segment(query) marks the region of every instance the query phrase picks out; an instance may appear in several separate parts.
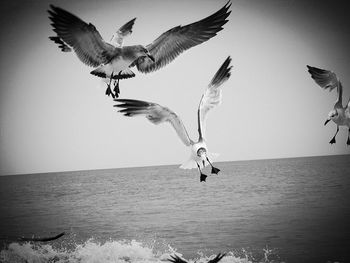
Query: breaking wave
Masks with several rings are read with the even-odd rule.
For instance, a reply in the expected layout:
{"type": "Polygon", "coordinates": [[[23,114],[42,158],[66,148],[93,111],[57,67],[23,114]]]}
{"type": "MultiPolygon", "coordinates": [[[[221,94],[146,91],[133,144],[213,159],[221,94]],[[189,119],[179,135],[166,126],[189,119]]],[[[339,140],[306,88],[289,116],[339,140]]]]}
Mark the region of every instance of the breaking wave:
{"type": "MultiPolygon", "coordinates": [[[[170,255],[176,254],[182,257],[182,254],[178,252],[169,245],[166,246],[161,249],[155,249],[155,247],[135,240],[129,241],[119,241],[111,240],[103,242],[99,242],[93,239],[90,239],[81,244],[69,244],[65,243],[41,244],[30,242],[16,242],[8,244],[0,253],[0,262],[7,263],[99,263],[158,263],[169,262],[170,255]]],[[[255,260],[251,254],[244,250],[237,252],[228,252],[224,258],[219,263],[252,263],[257,262],[272,263],[283,262],[273,259],[269,259],[272,251],[268,249],[263,249],[261,259],[255,260]]],[[[193,259],[188,259],[189,263],[205,263],[216,255],[208,255],[198,252],[198,257],[193,259]]]]}

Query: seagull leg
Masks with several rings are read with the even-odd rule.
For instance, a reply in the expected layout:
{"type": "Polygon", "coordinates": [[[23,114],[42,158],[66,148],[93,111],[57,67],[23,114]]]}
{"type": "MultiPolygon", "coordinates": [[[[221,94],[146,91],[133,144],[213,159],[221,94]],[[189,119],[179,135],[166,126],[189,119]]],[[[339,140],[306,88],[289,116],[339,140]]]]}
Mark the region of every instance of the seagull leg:
{"type": "Polygon", "coordinates": [[[347,145],[350,145],[350,127],[348,131],[347,145]]]}
{"type": "Polygon", "coordinates": [[[200,166],[197,162],[197,166],[199,170],[200,174],[200,182],[204,182],[203,181],[205,182],[207,177],[207,175],[203,174],[200,168],[200,166]]]}
{"type": "Polygon", "coordinates": [[[112,98],[115,98],[115,96],[112,92],[111,88],[111,84],[113,77],[113,72],[112,72],[109,83],[107,84],[107,88],[105,94],[108,96],[110,96],[111,94],[112,98]]]}
{"type": "Polygon", "coordinates": [[[211,162],[210,162],[208,157],[206,157],[207,161],[208,161],[212,168],[211,173],[214,174],[219,174],[217,173],[221,170],[213,166],[211,162]]]}
{"type": "Polygon", "coordinates": [[[122,72],[121,70],[118,74],[118,78],[116,82],[114,84],[114,93],[117,98],[118,98],[120,93],[119,84],[121,73],[122,72]]]}
{"type": "Polygon", "coordinates": [[[337,124],[337,129],[335,134],[329,143],[332,144],[336,143],[336,142],[335,138],[339,130],[339,126],[337,124]]]}

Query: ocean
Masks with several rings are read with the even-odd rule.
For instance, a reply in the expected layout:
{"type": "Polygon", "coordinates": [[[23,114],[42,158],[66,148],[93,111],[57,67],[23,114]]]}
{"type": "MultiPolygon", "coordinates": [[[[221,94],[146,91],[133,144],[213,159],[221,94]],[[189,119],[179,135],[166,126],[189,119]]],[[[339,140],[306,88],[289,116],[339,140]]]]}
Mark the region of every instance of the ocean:
{"type": "MultiPolygon", "coordinates": [[[[162,166],[37,174],[4,176],[0,177],[0,262],[115,262],[126,263],[167,262],[168,258],[176,253],[191,262],[205,262],[219,252],[226,253],[221,263],[278,262],[298,263],[305,262],[350,262],[350,155],[227,162],[214,163],[222,171],[217,175],[208,176],[207,182],[200,184],[198,170],[181,170],[176,166],[162,166]],[[45,236],[55,235],[64,231],[65,235],[59,239],[45,243],[38,243],[18,241],[18,237],[45,236]]],[[[210,170],[206,168],[205,173],[209,174],[210,170]]]]}

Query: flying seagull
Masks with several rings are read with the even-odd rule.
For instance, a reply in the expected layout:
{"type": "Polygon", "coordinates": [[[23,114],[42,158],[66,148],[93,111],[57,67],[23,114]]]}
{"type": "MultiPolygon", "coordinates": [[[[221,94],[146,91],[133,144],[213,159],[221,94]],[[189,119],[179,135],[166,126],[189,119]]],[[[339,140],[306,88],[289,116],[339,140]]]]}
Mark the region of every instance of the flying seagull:
{"type": "MultiPolygon", "coordinates": [[[[169,256],[172,258],[167,260],[173,263],[187,263],[189,262],[181,258],[177,255],[173,256],[171,254],[171,256],[169,256]]],[[[208,261],[207,263],[217,263],[227,254],[223,253],[224,254],[219,253],[216,257],[208,261]]]]}
{"type": "Polygon", "coordinates": [[[336,88],[337,89],[338,97],[335,104],[333,109],[329,113],[327,118],[324,124],[325,125],[331,120],[337,125],[337,129],[335,134],[329,143],[331,144],[336,143],[335,138],[339,130],[339,126],[344,126],[348,127],[348,132],[347,145],[350,145],[350,99],[344,108],[342,102],[342,97],[343,89],[342,84],[334,72],[327,70],[321,69],[307,65],[308,71],[311,75],[311,76],[320,87],[326,90],[328,89],[331,91],[336,88]]]}
{"type": "Polygon", "coordinates": [[[123,46],[123,38],[131,33],[135,18],[127,23],[118,30],[117,35],[110,43],[104,41],[94,25],[90,23],[87,23],[71,13],[54,5],[50,5],[49,16],[53,30],[58,35],[49,37],[49,38],[56,43],[63,52],[69,52],[73,50],[81,61],[87,65],[96,68],[90,73],[99,77],[106,78],[110,80],[105,94],[118,98],[119,90],[119,79],[135,77],[134,73],[130,68],[136,66],[137,70],[143,73],[147,73],[158,70],[172,61],[181,53],[214,37],[217,33],[223,29],[223,25],[228,22],[227,18],[231,12],[229,9],[231,5],[230,0],[225,6],[213,14],[199,21],[183,26],[176,26],[167,31],[162,34],[151,43],[145,46],[141,45],[123,46]],[[114,85],[114,91],[111,90],[111,80],[117,79],[114,85]]]}
{"type": "Polygon", "coordinates": [[[199,170],[201,182],[206,180],[207,175],[203,174],[201,170],[201,166],[204,168],[208,163],[212,167],[211,174],[217,174],[220,170],[212,165],[210,159],[214,158],[214,154],[209,153],[207,148],[205,136],[206,120],[207,114],[209,110],[220,104],[222,99],[221,86],[224,82],[228,80],[231,74],[231,59],[229,56],[221,66],[212,79],[201,98],[197,114],[198,120],[198,128],[199,138],[197,142],[194,142],[189,136],[186,129],[181,120],[173,111],[168,108],[155,103],[137,100],[127,99],[114,99],[122,104],[113,105],[120,108],[124,108],[118,111],[129,117],[131,117],[139,115],[144,116],[153,123],[157,124],[165,122],[170,122],[173,127],[182,141],[186,146],[191,147],[192,152],[189,160],[180,166],[180,168],[187,169],[198,168],[199,170]]]}

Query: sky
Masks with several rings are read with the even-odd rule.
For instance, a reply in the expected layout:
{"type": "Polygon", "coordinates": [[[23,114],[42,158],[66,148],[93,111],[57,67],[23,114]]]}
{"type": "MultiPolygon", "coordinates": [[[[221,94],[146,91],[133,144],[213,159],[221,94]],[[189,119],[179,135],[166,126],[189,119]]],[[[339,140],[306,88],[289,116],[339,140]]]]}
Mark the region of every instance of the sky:
{"type": "MultiPolygon", "coordinates": [[[[350,44],[349,18],[346,12],[346,1],[252,0],[232,0],[231,13],[228,22],[216,37],[183,53],[170,64],[156,72],[145,74],[135,71],[137,77],[120,82],[121,97],[155,102],[168,107],[179,115],[193,140],[197,140],[197,109],[200,98],[210,80],[228,55],[232,56],[232,77],[223,85],[223,100],[221,105],[210,112],[207,121],[207,144],[210,152],[220,153],[219,161],[227,161],[341,154],[350,154],[350,147],[346,147],[347,131],[344,127],[339,131],[335,146],[328,143],[336,131],[335,123],[323,124],[336,99],[336,92],[322,91],[310,77],[306,69],[306,64],[334,71],[341,80],[344,87],[344,104],[350,96],[350,58],[348,48],[350,44]]],[[[226,4],[226,0],[202,0],[184,1],[156,0],[143,1],[129,0],[97,1],[35,0],[21,1],[1,1],[0,78],[0,175],[49,172],[174,164],[181,164],[189,158],[190,150],[184,146],[169,124],[153,125],[144,118],[128,118],[117,112],[111,98],[104,95],[105,85],[101,80],[89,74],[92,69],[80,62],[74,53],[63,53],[47,38],[53,34],[47,12],[50,3],[72,12],[87,22],[93,23],[106,41],[124,23],[136,17],[132,35],[125,39],[124,45],[149,44],[162,33],[175,26],[194,22],[212,14],[226,4]]]]}

